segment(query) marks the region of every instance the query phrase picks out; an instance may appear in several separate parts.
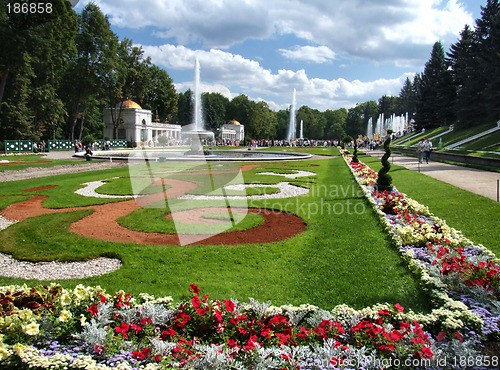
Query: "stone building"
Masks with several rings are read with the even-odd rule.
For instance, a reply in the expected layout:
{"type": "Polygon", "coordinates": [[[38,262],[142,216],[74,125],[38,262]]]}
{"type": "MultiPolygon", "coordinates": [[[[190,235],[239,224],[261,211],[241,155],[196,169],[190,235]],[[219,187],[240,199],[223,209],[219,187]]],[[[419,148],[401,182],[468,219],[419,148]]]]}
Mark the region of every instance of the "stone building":
{"type": "Polygon", "coordinates": [[[227,123],[222,125],[220,129],[220,139],[224,141],[239,142],[243,142],[245,134],[244,129],[244,125],[237,121],[233,119],[233,120],[227,123]]]}
{"type": "Polygon", "coordinates": [[[116,138],[114,136],[114,128],[111,109],[106,107],[103,111],[105,127],[103,131],[103,136],[113,139],[121,139],[128,140],[136,143],[137,146],[161,146],[165,143],[168,145],[176,145],[180,143],[181,137],[181,126],[177,124],[162,123],[157,120],[152,121],[152,112],[147,109],[142,109],[140,105],[130,99],[117,104],[116,108],[113,111],[113,115],[118,116],[119,125],[116,138]]]}

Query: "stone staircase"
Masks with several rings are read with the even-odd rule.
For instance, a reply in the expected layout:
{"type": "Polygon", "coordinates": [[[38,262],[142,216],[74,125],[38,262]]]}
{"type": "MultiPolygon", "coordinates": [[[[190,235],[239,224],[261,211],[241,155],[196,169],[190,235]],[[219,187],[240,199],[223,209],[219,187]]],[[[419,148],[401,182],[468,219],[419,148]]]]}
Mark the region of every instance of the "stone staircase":
{"type": "Polygon", "coordinates": [[[455,143],[449,145],[444,148],[445,149],[454,149],[458,147],[471,141],[475,140],[492,133],[497,131],[500,130],[500,119],[497,123],[497,126],[491,129],[482,132],[455,143]]]}

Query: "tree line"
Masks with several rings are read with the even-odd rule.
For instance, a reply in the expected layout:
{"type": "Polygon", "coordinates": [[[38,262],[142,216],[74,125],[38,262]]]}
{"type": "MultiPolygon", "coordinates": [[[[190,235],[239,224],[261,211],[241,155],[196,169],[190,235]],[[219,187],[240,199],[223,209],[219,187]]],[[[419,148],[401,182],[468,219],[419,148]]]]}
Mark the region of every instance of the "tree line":
{"type": "MultiPolygon", "coordinates": [[[[184,125],[192,122],[192,90],[178,94],[167,72],[155,65],[128,39],[120,40],[111,30],[109,20],[94,3],[87,4],[80,14],[75,13],[67,0],[50,0],[53,12],[32,14],[7,12],[7,4],[16,2],[8,0],[0,7],[0,35],[2,40],[0,58],[0,139],[26,139],[37,140],[58,138],[77,139],[88,137],[101,138],[103,126],[103,107],[111,107],[115,128],[119,126],[121,113],[116,104],[127,99],[134,100],[160,120],[184,125]]],[[[416,74],[413,80],[407,79],[398,96],[382,96],[379,100],[360,103],[351,108],[321,111],[303,105],[297,111],[297,123],[304,121],[304,137],[314,139],[340,139],[347,135],[356,136],[365,132],[370,117],[375,121],[381,113],[386,117],[408,113],[419,129],[454,124],[460,129],[491,122],[500,119],[500,9],[499,0],[488,0],[473,28],[465,26],[456,43],[445,53],[441,42],[436,42],[422,73],[416,74]]],[[[215,132],[222,124],[234,119],[244,124],[247,139],[271,138],[282,139],[286,138],[290,113],[288,109],[274,111],[263,101],[256,102],[243,95],[230,99],[218,93],[204,93],[201,98],[206,127],[215,132]]]]}

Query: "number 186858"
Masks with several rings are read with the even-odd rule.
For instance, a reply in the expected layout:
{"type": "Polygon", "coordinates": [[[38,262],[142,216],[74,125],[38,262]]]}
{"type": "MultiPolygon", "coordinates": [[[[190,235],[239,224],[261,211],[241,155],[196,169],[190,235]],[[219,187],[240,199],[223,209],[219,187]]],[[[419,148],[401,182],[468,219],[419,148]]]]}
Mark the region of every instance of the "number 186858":
{"type": "Polygon", "coordinates": [[[14,3],[7,3],[7,10],[9,14],[35,14],[52,13],[53,7],[53,3],[35,3],[19,2],[14,3]]]}

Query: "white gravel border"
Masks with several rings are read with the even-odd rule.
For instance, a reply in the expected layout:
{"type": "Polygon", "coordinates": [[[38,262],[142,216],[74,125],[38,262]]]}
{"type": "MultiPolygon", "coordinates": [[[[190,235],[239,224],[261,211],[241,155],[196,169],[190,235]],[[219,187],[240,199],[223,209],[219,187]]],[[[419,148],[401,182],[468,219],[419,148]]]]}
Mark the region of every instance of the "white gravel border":
{"type": "MultiPolygon", "coordinates": [[[[78,262],[59,262],[55,261],[49,262],[38,262],[20,261],[15,259],[11,256],[0,252],[0,276],[17,278],[43,280],[56,280],[77,279],[98,276],[118,270],[122,265],[121,261],[117,259],[105,258],[104,257],[86,261],[78,262]]],[[[18,222],[17,220],[11,220],[0,215],[0,231],[18,222]]]]}

